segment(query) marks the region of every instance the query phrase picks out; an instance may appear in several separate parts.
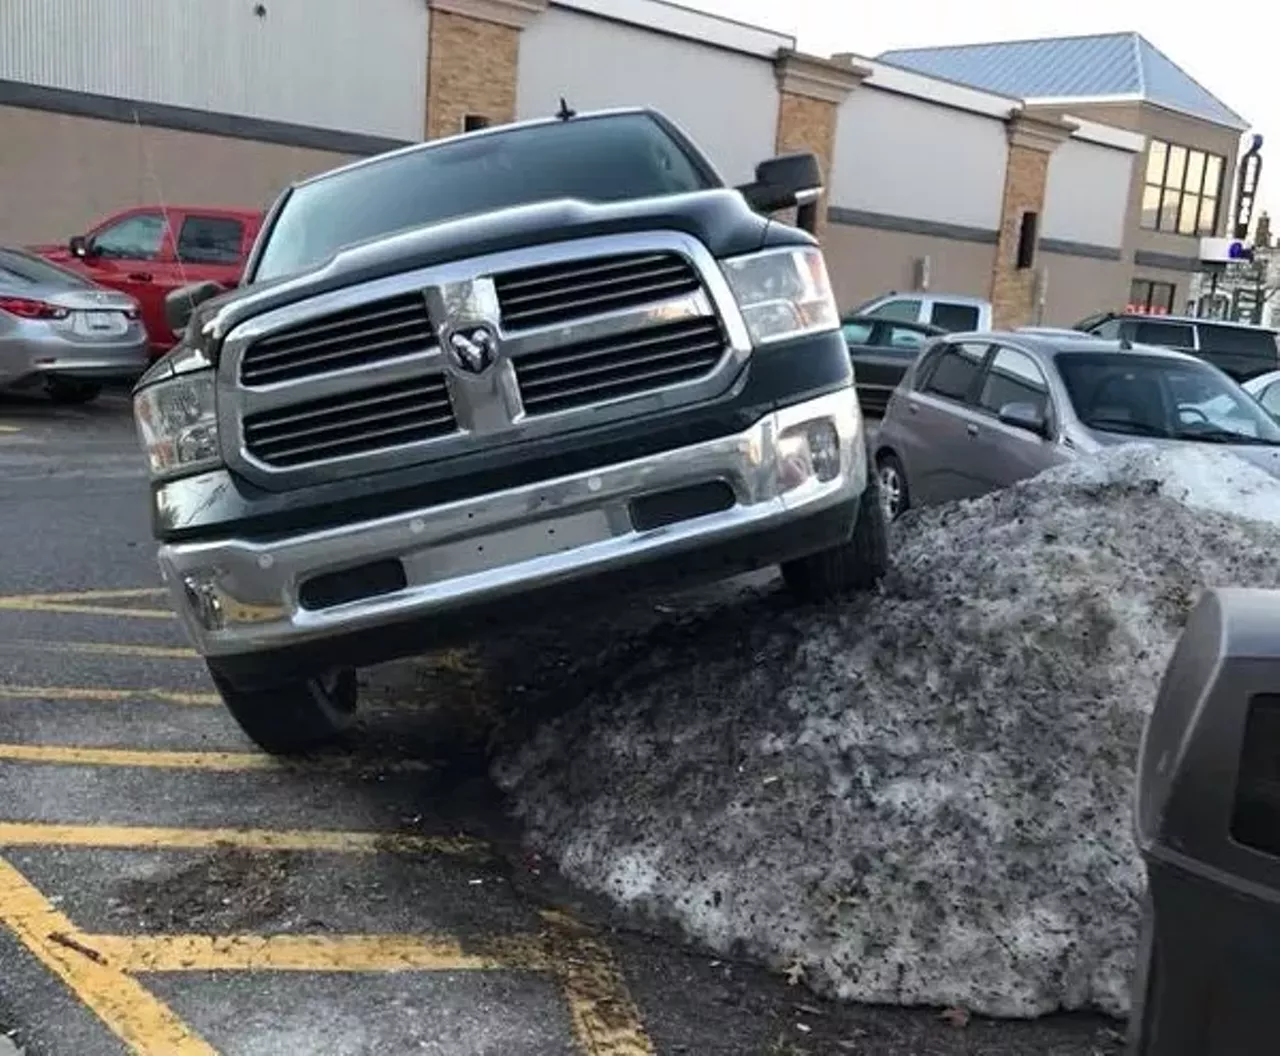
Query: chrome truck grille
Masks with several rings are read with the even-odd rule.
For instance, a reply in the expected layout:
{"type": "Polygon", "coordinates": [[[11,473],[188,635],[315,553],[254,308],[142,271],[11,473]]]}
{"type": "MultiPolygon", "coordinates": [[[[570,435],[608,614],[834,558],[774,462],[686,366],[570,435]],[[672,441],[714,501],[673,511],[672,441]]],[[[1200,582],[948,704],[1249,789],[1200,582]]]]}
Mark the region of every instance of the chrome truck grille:
{"type": "Polygon", "coordinates": [[[267,485],[288,486],[383,469],[644,413],[712,397],[729,386],[749,352],[745,332],[718,268],[699,242],[674,233],[592,239],[482,258],[404,274],[324,295],[260,315],[232,330],[224,346],[221,380],[224,435],[238,438],[232,461],[267,485]]]}

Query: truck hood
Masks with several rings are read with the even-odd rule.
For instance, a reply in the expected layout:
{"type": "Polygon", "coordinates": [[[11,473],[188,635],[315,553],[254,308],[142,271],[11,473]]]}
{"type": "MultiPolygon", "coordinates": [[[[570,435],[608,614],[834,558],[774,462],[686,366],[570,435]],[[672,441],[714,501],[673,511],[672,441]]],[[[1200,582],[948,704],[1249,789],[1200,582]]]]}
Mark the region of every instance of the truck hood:
{"type": "Polygon", "coordinates": [[[432,226],[409,230],[345,248],[314,270],[277,281],[250,284],[201,306],[202,320],[218,315],[222,334],[249,317],[329,291],[403,272],[476,256],[580,238],[641,231],[674,230],[699,239],[716,258],[752,252],[768,244],[815,244],[811,236],[798,229],[775,223],[753,211],[737,190],[720,189],[599,205],[571,199],[543,202],[449,220],[432,226]]]}

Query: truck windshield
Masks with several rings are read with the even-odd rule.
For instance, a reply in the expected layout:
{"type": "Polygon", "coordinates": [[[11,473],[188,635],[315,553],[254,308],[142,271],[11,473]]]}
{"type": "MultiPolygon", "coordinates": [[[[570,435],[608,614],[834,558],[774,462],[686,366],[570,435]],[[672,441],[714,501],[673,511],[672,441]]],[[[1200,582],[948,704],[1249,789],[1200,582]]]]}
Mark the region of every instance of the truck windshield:
{"type": "Polygon", "coordinates": [[[531,126],[450,141],[415,151],[395,154],[300,185],[287,198],[259,255],[253,282],[272,280],[317,266],[345,246],[467,215],[555,199],[607,202],[691,192],[719,185],[712,171],[650,114],[628,113],[531,126]]]}

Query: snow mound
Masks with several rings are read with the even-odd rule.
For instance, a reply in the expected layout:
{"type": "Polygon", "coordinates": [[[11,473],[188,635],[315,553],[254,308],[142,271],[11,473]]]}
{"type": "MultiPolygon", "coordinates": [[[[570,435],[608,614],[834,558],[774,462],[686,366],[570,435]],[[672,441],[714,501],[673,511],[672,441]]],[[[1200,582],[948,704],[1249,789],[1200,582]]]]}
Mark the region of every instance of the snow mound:
{"type": "Polygon", "coordinates": [[[1130,808],[1137,743],[1158,682],[1186,615],[1202,590],[1212,585],[1280,586],[1280,483],[1227,453],[1123,447],[992,496],[910,515],[895,531],[895,570],[880,595],[818,609],[789,608],[776,599],[725,608],[679,635],[660,635],[607,692],[596,692],[494,764],[533,844],[555,858],[569,877],[728,955],[749,956],[797,972],[820,993],[867,1002],[959,1006],[995,1016],[1029,1017],[1064,1008],[1126,1013],[1143,873],[1131,832],[1130,808]]]}

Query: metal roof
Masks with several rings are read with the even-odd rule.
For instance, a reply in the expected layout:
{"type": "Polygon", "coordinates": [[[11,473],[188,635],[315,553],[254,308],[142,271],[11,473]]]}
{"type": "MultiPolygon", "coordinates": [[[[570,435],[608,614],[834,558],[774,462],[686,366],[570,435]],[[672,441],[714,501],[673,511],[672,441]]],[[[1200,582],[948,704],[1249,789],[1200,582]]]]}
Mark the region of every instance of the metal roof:
{"type": "Polygon", "coordinates": [[[887,51],[877,57],[881,62],[993,92],[1017,96],[1027,101],[1129,99],[1143,101],[1242,132],[1249,127],[1247,121],[1208,91],[1136,31],[1085,36],[887,51]]]}

